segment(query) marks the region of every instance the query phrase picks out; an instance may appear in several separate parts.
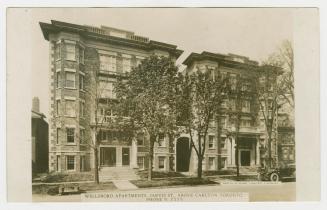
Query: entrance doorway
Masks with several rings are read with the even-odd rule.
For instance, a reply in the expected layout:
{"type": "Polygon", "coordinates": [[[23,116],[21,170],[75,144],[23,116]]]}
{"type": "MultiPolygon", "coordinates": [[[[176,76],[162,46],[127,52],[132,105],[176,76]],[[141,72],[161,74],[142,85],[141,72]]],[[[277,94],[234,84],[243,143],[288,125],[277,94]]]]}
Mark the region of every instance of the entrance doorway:
{"type": "Polygon", "coordinates": [[[189,139],[185,137],[183,137],[177,140],[176,151],[176,170],[179,172],[185,172],[189,171],[190,155],[190,146],[189,139]]]}
{"type": "Polygon", "coordinates": [[[250,166],[251,152],[247,150],[243,151],[240,151],[240,160],[241,166],[250,166]]]}
{"type": "Polygon", "coordinates": [[[122,148],[122,165],[126,166],[130,164],[130,152],[129,148],[122,148]]]}
{"type": "Polygon", "coordinates": [[[103,166],[116,166],[116,148],[114,147],[101,147],[100,150],[100,165],[103,166]]]}

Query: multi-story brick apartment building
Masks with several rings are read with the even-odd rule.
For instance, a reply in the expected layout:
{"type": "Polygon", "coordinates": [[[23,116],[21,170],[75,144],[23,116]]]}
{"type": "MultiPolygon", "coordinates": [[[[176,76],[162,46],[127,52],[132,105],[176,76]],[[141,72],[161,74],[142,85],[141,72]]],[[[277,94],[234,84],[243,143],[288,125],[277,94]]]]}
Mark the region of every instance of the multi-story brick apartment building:
{"type": "MultiPolygon", "coordinates": [[[[50,86],[51,101],[49,139],[49,171],[85,171],[94,167],[92,150],[88,144],[96,138],[93,131],[95,107],[90,95],[94,84],[94,78],[98,77],[104,88],[101,95],[101,99],[115,99],[115,94],[113,90],[113,83],[126,72],[128,72],[144,58],[153,54],[158,55],[168,56],[175,60],[183,53],[174,45],[158,42],[136,35],[132,32],[104,26],[98,27],[79,25],[55,21],[49,23],[40,23],[44,38],[49,41],[50,49],[50,86]],[[98,71],[97,76],[93,72],[98,71]]],[[[239,160],[235,160],[235,141],[232,134],[234,126],[226,111],[232,109],[235,104],[232,99],[227,101],[223,104],[224,111],[220,123],[222,129],[220,133],[217,132],[217,124],[213,119],[209,132],[203,170],[217,170],[229,167],[235,167],[237,161],[243,166],[259,166],[262,156],[260,148],[264,147],[266,138],[264,125],[251,117],[255,110],[253,104],[254,99],[249,95],[242,106],[242,115],[239,133],[239,160]]],[[[136,141],[127,141],[122,132],[104,128],[100,134],[101,142],[99,146],[100,167],[126,167],[143,169],[147,168],[147,148],[146,138],[139,136],[136,141]]],[[[195,153],[190,147],[189,135],[183,134],[179,137],[171,140],[162,134],[155,145],[154,160],[154,170],[196,172],[197,160],[195,153]]],[[[231,54],[226,55],[204,52],[200,54],[193,53],[183,62],[187,67],[184,71],[207,70],[205,69],[216,70],[230,74],[231,78],[235,78],[239,75],[248,78],[254,77],[255,71],[248,70],[258,67],[258,63],[245,57],[231,54]]],[[[106,109],[105,100],[104,104],[100,105],[99,113],[103,119],[109,118],[114,115],[113,111],[106,109]]],[[[250,83],[241,88],[251,90],[250,83]]]]}
{"type": "MultiPolygon", "coordinates": [[[[98,27],[79,25],[56,21],[51,21],[51,24],[45,23],[40,23],[44,38],[49,41],[50,57],[50,108],[49,167],[49,171],[84,171],[93,168],[93,159],[92,150],[88,144],[95,138],[91,127],[94,122],[94,101],[87,90],[92,90],[94,79],[94,71],[98,71],[97,75],[103,88],[101,96],[102,99],[114,99],[113,84],[118,76],[124,76],[124,72],[129,72],[133,67],[139,64],[142,59],[153,54],[161,56],[169,56],[173,59],[177,59],[183,52],[173,45],[155,41],[136,35],[132,32],[104,26],[98,27]]],[[[136,143],[128,143],[120,133],[112,130],[105,130],[101,133],[100,156],[100,167],[115,167],[126,166],[144,168],[146,159],[145,142],[140,140],[136,143]]],[[[169,150],[162,150],[161,155],[155,162],[155,169],[168,168],[169,150]]],[[[98,113],[106,113],[104,117],[110,117],[104,105],[98,113]]],[[[157,145],[157,147],[164,147],[164,145],[157,145]]]]}
{"type": "MultiPolygon", "coordinates": [[[[255,167],[260,165],[260,148],[263,144],[265,138],[264,131],[257,122],[256,114],[260,111],[254,108],[255,101],[251,79],[255,78],[256,70],[258,66],[257,62],[253,61],[246,57],[232,54],[225,55],[207,52],[202,52],[201,54],[193,53],[187,57],[183,64],[187,65],[186,72],[204,71],[211,71],[214,73],[219,71],[224,75],[228,74],[231,80],[231,89],[236,89],[236,81],[238,77],[244,78],[243,81],[250,81],[241,83],[242,89],[246,93],[241,104],[241,118],[240,122],[233,121],[231,113],[236,113],[236,96],[231,95],[223,101],[221,106],[220,121],[212,120],[209,128],[206,148],[208,148],[204,158],[203,167],[204,170],[217,170],[236,166],[236,161],[238,161],[240,166],[255,167]],[[236,123],[239,123],[239,132],[238,136],[239,148],[239,160],[236,160],[236,144],[235,139],[236,123]],[[220,132],[217,131],[219,127],[220,132]]],[[[196,158],[194,158],[193,167],[196,167],[196,158]]]]}

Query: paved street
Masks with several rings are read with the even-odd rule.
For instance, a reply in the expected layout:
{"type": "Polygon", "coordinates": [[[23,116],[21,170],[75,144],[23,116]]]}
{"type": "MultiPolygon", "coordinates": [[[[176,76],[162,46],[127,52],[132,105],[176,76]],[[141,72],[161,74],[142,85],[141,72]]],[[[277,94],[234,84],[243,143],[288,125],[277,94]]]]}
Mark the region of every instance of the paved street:
{"type": "MultiPolygon", "coordinates": [[[[201,193],[224,192],[245,192],[249,193],[249,197],[250,201],[295,201],[296,197],[296,182],[286,182],[288,183],[270,184],[264,184],[258,183],[248,184],[242,184],[238,183],[234,184],[210,185],[211,186],[174,187],[165,188],[157,189],[159,188],[145,189],[123,190],[124,191],[116,190],[113,192],[143,193],[175,193],[173,192],[186,193],[192,192],[195,193],[201,193]]],[[[38,202],[58,202],[63,201],[72,202],[81,201],[81,195],[76,195],[54,196],[33,195],[33,201],[38,202]]],[[[104,193],[107,191],[102,191],[100,192],[104,193]]]]}

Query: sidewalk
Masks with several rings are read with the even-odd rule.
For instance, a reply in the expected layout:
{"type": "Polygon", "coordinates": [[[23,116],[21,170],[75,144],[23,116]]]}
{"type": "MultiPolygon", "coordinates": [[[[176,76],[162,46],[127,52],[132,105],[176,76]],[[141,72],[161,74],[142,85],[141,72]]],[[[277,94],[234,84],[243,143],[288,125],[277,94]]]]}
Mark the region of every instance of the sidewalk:
{"type": "Polygon", "coordinates": [[[134,190],[139,188],[130,182],[131,181],[125,180],[114,180],[112,181],[115,186],[116,186],[118,190],[134,190]]]}

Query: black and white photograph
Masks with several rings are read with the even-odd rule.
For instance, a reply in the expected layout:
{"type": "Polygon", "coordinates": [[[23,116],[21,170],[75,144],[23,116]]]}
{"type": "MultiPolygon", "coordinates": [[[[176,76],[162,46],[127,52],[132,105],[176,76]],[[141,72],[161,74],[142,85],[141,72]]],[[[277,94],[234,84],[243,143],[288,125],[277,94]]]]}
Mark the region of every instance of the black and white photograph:
{"type": "MultiPolygon", "coordinates": [[[[8,199],[15,201],[24,200],[15,180],[18,176],[28,182],[28,197],[31,202],[242,202],[273,202],[277,201],[294,202],[299,199],[298,188],[302,182],[303,170],[296,170],[311,161],[319,160],[320,149],[312,156],[303,151],[303,141],[312,141],[312,145],[319,145],[319,112],[312,112],[311,118],[304,119],[306,103],[298,94],[309,94],[297,90],[306,86],[297,82],[308,76],[295,62],[300,59],[297,49],[300,20],[307,20],[306,26],[314,36],[310,37],[314,41],[307,53],[319,56],[319,39],[318,9],[314,8],[136,8],[43,8],[7,8],[7,135],[7,180],[8,199]],[[20,113],[14,113],[10,100],[14,98],[19,103],[26,103],[27,120],[11,121],[20,113]],[[29,64],[26,69],[15,60],[17,47],[21,47],[29,64]],[[25,89],[23,85],[11,77],[19,73],[31,85],[25,89]],[[19,131],[16,127],[27,128],[28,138],[18,140],[19,131]],[[14,41],[21,38],[27,41],[23,47],[14,41]],[[16,154],[23,158],[26,163],[21,166],[16,154]],[[308,126],[307,135],[303,127],[308,126]],[[22,143],[16,150],[16,145],[22,143]]],[[[320,165],[316,163],[306,170],[313,174],[310,200],[320,199],[320,165]]],[[[308,111],[319,105],[319,84],[313,82],[311,106],[306,107],[308,111]]],[[[319,63],[312,67],[312,79],[319,78],[319,63]]]]}

